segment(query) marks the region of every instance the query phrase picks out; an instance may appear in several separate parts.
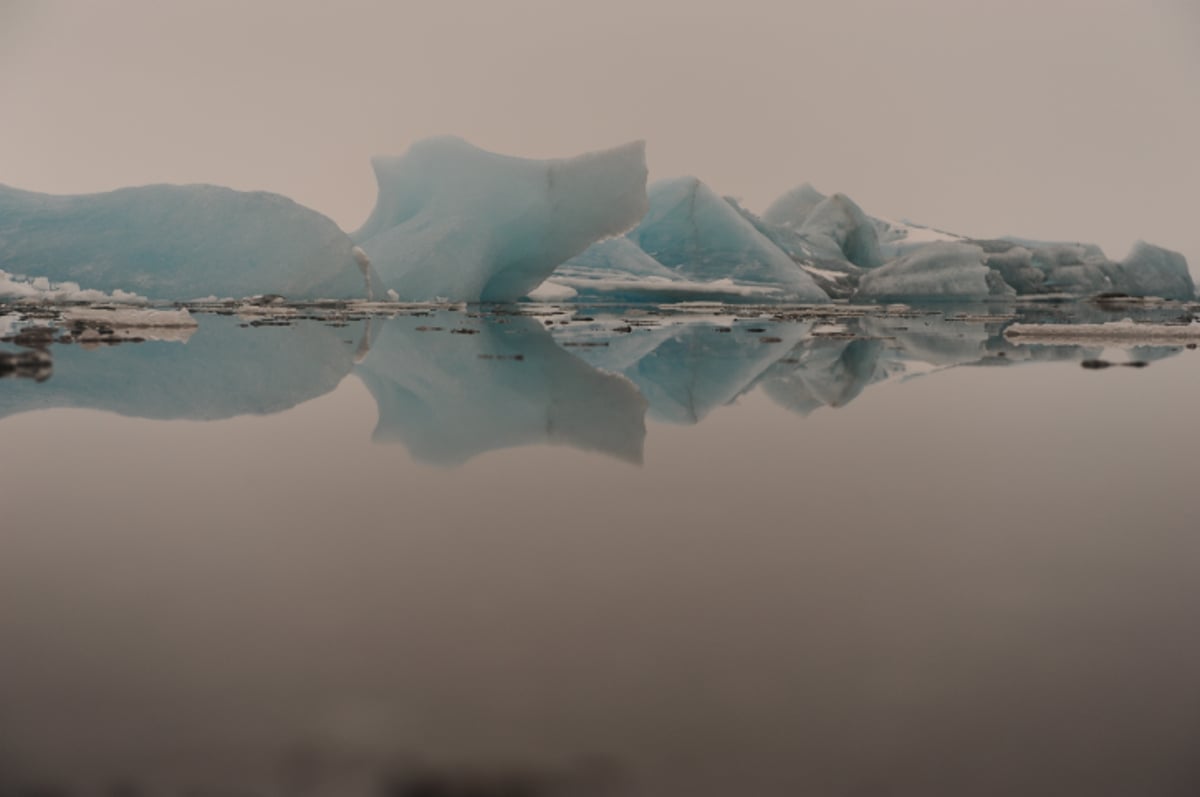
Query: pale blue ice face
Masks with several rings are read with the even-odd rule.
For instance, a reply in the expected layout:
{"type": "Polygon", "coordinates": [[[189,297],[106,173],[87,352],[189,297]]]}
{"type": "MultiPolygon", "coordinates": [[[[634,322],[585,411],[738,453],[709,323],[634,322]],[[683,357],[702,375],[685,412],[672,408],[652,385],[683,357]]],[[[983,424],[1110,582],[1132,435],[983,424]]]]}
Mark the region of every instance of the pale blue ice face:
{"type": "Polygon", "coordinates": [[[10,273],[78,283],[82,288],[106,291],[123,290],[153,299],[188,300],[209,296],[236,297],[273,293],[295,298],[367,298],[366,281],[350,240],[331,219],[281,196],[264,192],[241,192],[212,185],[155,185],[81,196],[51,196],[0,186],[0,269],[10,273]]]}
{"type": "Polygon", "coordinates": [[[702,282],[729,280],[739,284],[770,286],[777,300],[818,303],[828,301],[828,297],[805,271],[725,200],[696,178],[688,177],[657,182],[649,190],[650,208],[643,220],[628,236],[646,253],[684,278],[702,282]]]}
{"type": "Polygon", "coordinates": [[[690,301],[824,303],[833,298],[867,302],[1000,299],[1029,294],[1095,295],[1103,292],[1191,300],[1196,289],[1183,255],[1140,242],[1124,261],[1112,261],[1095,245],[1008,239],[983,240],[871,217],[845,194],[825,196],[806,184],[782,196],[761,217],[692,177],[664,180],[646,190],[645,148],[642,141],[566,159],[530,160],[485,152],[456,137],[418,141],[405,156],[373,160],[379,186],[376,208],[352,239],[324,216],[275,194],[241,192],[210,185],[146,186],[84,196],[52,196],[0,187],[0,298],[28,288],[34,278],[76,284],[84,290],[130,293],[159,301],[278,294],[294,299],[394,298],[407,301],[508,302],[526,297],[645,302],[690,301]],[[3,286],[9,274],[26,280],[17,288],[3,286]]]}
{"type": "Polygon", "coordinates": [[[459,139],[447,137],[418,142],[404,157],[373,159],[380,192],[374,212],[354,237],[370,257],[386,285],[406,300],[515,301],[537,287],[557,266],[584,251],[592,243],[627,231],[646,213],[646,169],[644,143],[638,142],[569,159],[529,160],[485,152],[459,139]]]}

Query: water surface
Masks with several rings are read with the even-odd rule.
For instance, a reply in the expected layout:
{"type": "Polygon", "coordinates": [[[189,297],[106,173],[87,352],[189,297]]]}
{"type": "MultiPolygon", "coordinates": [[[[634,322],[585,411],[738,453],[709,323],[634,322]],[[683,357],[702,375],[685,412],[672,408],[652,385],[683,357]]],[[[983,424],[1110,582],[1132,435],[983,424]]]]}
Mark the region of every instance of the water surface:
{"type": "MultiPolygon", "coordinates": [[[[983,308],[808,315],[713,307],[688,313],[525,307],[480,310],[408,309],[391,314],[301,311],[286,317],[203,314],[187,341],[49,345],[51,376],[0,380],[0,794],[663,795],[1195,794],[1200,785],[1195,746],[1200,730],[1200,548],[1192,434],[1200,355],[1179,346],[1123,350],[1015,345],[1002,335],[1011,318],[983,308]],[[1145,367],[1080,368],[1093,359],[1148,362],[1145,367]]],[[[1023,320],[1095,319],[1094,307],[1028,306],[1023,320]]]]}

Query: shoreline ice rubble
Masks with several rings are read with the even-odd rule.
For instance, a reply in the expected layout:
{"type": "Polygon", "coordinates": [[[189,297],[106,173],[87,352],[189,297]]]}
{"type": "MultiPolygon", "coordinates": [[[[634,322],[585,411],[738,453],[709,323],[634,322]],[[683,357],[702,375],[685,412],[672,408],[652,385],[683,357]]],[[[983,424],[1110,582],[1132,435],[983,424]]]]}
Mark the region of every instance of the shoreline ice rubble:
{"type": "Polygon", "coordinates": [[[1110,344],[1117,345],[1196,342],[1200,340],[1200,323],[1173,324],[1140,323],[1129,319],[1104,323],[1052,323],[1048,324],[1018,323],[1009,326],[1004,330],[1005,337],[1015,343],[1043,344],[1048,343],[1075,343],[1110,344]]]}
{"type": "Polygon", "coordinates": [[[449,135],[414,143],[405,155],[372,159],[379,188],[375,208],[360,229],[349,235],[328,218],[279,195],[203,185],[153,185],[80,196],[49,196],[0,185],[0,301],[174,301],[208,294],[226,296],[278,295],[294,300],[371,300],[375,294],[409,302],[513,302],[528,297],[558,301],[674,302],[698,300],[755,303],[1010,301],[1014,298],[1110,294],[1192,301],[1196,288],[1183,255],[1139,241],[1124,260],[1111,260],[1094,244],[977,238],[871,216],[845,194],[825,195],[807,183],[782,195],[760,216],[691,176],[658,181],[648,187],[644,141],[568,158],[534,160],[491,153],[449,135]]]}

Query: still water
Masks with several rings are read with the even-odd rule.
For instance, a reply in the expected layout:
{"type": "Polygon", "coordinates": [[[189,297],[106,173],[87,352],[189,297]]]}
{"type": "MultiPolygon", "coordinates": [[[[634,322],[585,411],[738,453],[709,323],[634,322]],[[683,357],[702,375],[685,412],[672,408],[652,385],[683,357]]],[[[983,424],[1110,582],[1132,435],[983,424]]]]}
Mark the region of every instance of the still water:
{"type": "MultiPolygon", "coordinates": [[[[50,343],[51,373],[0,381],[0,795],[328,795],[565,797],[569,795],[1193,795],[1200,792],[1200,513],[1194,474],[1200,352],[1161,346],[1124,350],[1015,344],[1002,334],[1011,317],[985,308],[931,312],[826,310],[819,315],[698,307],[689,312],[528,307],[345,312],[280,309],[255,315],[198,312],[199,329],[161,341],[50,343]],[[1145,367],[1080,368],[1094,359],[1146,362],[1145,367]]],[[[1096,319],[1094,307],[1021,307],[1021,320],[1096,319]]]]}

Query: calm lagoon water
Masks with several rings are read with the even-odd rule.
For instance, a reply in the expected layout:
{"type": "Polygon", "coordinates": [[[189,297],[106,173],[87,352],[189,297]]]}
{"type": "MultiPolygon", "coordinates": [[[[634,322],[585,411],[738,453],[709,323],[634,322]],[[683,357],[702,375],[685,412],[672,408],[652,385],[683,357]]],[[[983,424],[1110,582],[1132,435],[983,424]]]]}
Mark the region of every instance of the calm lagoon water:
{"type": "MultiPolygon", "coordinates": [[[[0,379],[0,795],[824,795],[1194,795],[1200,790],[1200,512],[1195,475],[1200,352],[1167,346],[1120,351],[1011,343],[994,308],[942,308],[935,313],[836,310],[821,316],[713,308],[684,312],[527,306],[476,310],[404,309],[394,314],[304,310],[279,317],[201,313],[188,340],[50,345],[50,377],[0,379]],[[1145,361],[1146,367],[1080,368],[1087,359],[1145,361]]],[[[1090,306],[1037,305],[1017,311],[1028,320],[1098,319],[1090,306]]]]}

